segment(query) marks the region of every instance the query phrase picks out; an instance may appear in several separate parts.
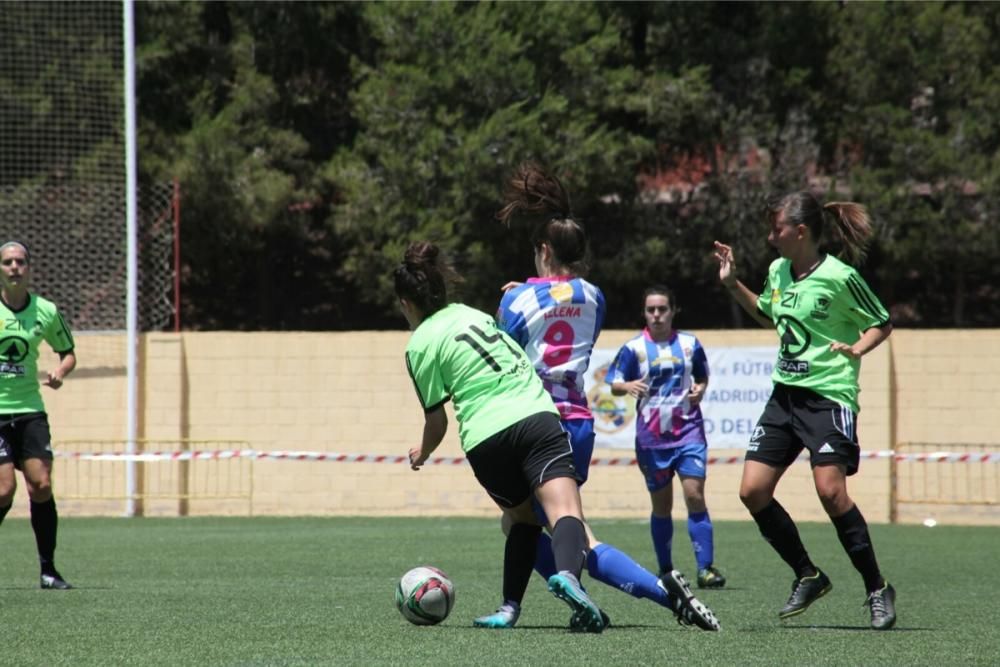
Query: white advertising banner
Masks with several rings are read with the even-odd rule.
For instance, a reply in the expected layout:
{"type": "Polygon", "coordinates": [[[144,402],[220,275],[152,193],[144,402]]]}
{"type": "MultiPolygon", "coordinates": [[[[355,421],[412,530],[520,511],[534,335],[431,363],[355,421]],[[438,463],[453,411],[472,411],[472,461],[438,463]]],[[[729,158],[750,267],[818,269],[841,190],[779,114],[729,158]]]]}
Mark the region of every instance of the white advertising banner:
{"type": "MultiPolygon", "coordinates": [[[[777,346],[727,347],[706,349],[710,375],[708,390],[701,407],[705,421],[706,434],[710,448],[746,448],[749,437],[772,391],[771,375],[777,354],[777,346]]],[[[634,449],[635,399],[627,396],[612,396],[609,385],[604,382],[608,367],[617,353],[617,349],[595,348],[585,382],[585,390],[595,419],[596,447],[634,449]]]]}

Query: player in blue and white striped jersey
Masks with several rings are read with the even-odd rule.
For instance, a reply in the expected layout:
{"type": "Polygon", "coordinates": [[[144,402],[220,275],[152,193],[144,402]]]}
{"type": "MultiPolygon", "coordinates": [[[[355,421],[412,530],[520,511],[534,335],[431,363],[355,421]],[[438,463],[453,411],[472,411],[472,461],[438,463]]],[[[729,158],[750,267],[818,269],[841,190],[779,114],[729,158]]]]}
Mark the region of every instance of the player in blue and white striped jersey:
{"type": "MultiPolygon", "coordinates": [[[[505,191],[505,206],[496,216],[505,224],[515,217],[525,219],[533,226],[532,244],[537,275],[524,283],[507,283],[497,316],[499,326],[522,346],[560,412],[562,428],[569,434],[579,483],[586,481],[594,445],[594,423],[583,389],[583,378],[604,319],[605,303],[600,289],[580,277],[585,270],[586,234],[570,211],[569,198],[560,181],[532,162],[517,168],[505,191]]],[[[590,548],[586,564],[588,573],[596,579],[638,598],[646,598],[672,610],[678,622],[716,631],[719,626],[711,611],[694,598],[680,572],[668,572],[660,579],[613,546],[599,542],[586,525],[590,548]]],[[[475,626],[507,629],[516,623],[520,608],[505,601],[496,613],[476,619],[475,626]]],[[[535,570],[547,579],[556,571],[549,536],[543,534],[538,541],[535,570]]],[[[578,625],[574,616],[571,627],[578,625]]]]}
{"type": "Polygon", "coordinates": [[[644,295],[645,330],[622,346],[608,370],[606,380],[615,395],[629,395],[637,399],[635,448],[638,464],[645,478],[652,505],[651,533],[660,571],[668,572],[674,569],[672,559],[673,524],[672,520],[673,494],[672,482],[675,472],[679,477],[688,512],[688,530],[693,546],[698,570],[697,583],[701,588],[720,588],[725,585],[725,578],[714,566],[714,532],[705,501],[704,491],[707,468],[707,442],[700,405],[708,384],[709,370],[704,348],[693,334],[673,329],[673,319],[679,310],[674,293],[663,285],[648,287],[644,295]]]}

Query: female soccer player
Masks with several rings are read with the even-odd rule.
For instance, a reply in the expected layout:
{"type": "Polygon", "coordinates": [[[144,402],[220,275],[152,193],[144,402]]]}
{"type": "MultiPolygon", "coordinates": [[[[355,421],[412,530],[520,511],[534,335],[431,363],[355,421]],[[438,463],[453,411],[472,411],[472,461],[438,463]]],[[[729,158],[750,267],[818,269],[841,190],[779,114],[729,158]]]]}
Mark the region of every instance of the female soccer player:
{"type": "Polygon", "coordinates": [[[27,290],[30,269],[28,249],[22,242],[10,241],[0,246],[0,316],[5,334],[0,344],[0,524],[11,508],[16,488],[15,468],[22,471],[30,499],[30,516],[39,556],[41,589],[72,589],[54,566],[58,518],[51,486],[52,455],[49,425],[40,390],[37,367],[40,345],[43,340],[61,357],[58,366],[48,373],[44,384],[57,391],[76,364],[73,336],[53,303],[27,290]]]}
{"type": "MultiPolygon", "coordinates": [[[[571,212],[568,194],[560,181],[533,162],[521,164],[509,180],[504,195],[504,205],[496,217],[507,226],[517,216],[533,226],[532,241],[537,277],[506,285],[497,316],[499,326],[521,346],[559,411],[562,428],[569,434],[576,471],[581,484],[587,480],[594,443],[594,421],[583,389],[585,373],[606,312],[602,290],[579,276],[585,271],[586,234],[571,212]]],[[[672,610],[680,622],[711,630],[719,629],[710,611],[698,602],[692,608],[705,609],[704,615],[679,605],[676,601],[692,597],[682,574],[671,569],[658,578],[612,545],[599,543],[587,526],[590,551],[587,561],[587,572],[597,580],[637,597],[650,599],[672,610]]],[[[535,569],[546,579],[555,571],[549,537],[543,534],[539,538],[535,569]]],[[[483,627],[512,627],[517,615],[502,608],[495,614],[477,619],[476,624],[483,627]]],[[[539,512],[539,520],[545,522],[544,513],[539,512]]]]}
{"type": "MultiPolygon", "coordinates": [[[[522,351],[486,314],[463,305],[447,303],[446,276],[454,275],[440,259],[438,247],[424,241],[409,246],[403,262],[394,272],[395,289],[404,314],[413,332],[406,350],[406,363],[426,415],[422,445],[410,450],[411,467],[418,470],[442,441],[448,425],[443,403],[453,399],[461,444],[478,480],[503,511],[510,524],[505,550],[503,587],[504,605],[512,609],[515,623],[534,561],[537,538],[541,531],[534,514],[531,498],[537,498],[547,515],[557,572],[547,579],[550,591],[571,606],[573,628],[591,632],[602,632],[606,624],[599,609],[579,585],[579,576],[589,548],[570,443],[559,423],[558,412],[522,351]]],[[[696,602],[677,589],[678,607],[692,609],[696,602]]]]}
{"type": "Polygon", "coordinates": [[[825,215],[830,217],[849,260],[860,261],[873,228],[866,209],[855,203],[828,203],[823,205],[809,193],[801,192],[770,199],[765,208],[769,242],[781,256],[772,263],[760,296],[738,281],[732,247],[715,242],[720,279],[740,306],[763,326],[776,327],[781,344],[773,375],[774,391],[750,439],[739,494],[768,542],[795,573],[791,596],[778,615],[784,619],[804,612],[811,603],[831,590],[831,580],[814,565],[801,542],[795,523],[773,496],[779,479],[804,448],[808,449],[816,491],[851,561],[863,578],[873,629],[889,629],[896,623],[895,590],[881,575],[864,517],[848,494],[847,477],[857,472],[860,452],[856,430],[860,359],[888,337],[892,329],[888,312],[855,269],[820,249],[825,215]]]}
{"type": "Polygon", "coordinates": [[[647,288],[644,294],[644,314],[646,329],[622,346],[608,370],[606,380],[615,396],[629,395],[637,400],[636,454],[640,469],[645,478],[652,505],[651,534],[661,574],[673,570],[672,555],[673,524],[671,515],[673,503],[673,479],[675,472],[679,475],[688,513],[688,528],[698,568],[697,583],[700,588],[722,588],[726,579],[714,566],[714,535],[704,496],[707,458],[707,444],[700,404],[708,385],[709,370],[704,348],[693,334],[673,329],[673,318],[679,311],[675,296],[667,287],[657,285],[647,288]]]}
{"type": "Polygon", "coordinates": [[[448,429],[444,403],[454,400],[461,444],[479,482],[512,521],[506,544],[503,587],[505,599],[520,605],[533,564],[536,539],[542,528],[535,523],[531,505],[532,494],[545,507],[554,534],[553,545],[558,571],[548,579],[550,591],[567,602],[584,630],[600,633],[605,626],[599,610],[578,583],[588,545],[569,442],[558,425],[558,414],[523,354],[496,327],[490,316],[463,305],[447,303],[446,276],[454,275],[440,259],[438,247],[424,241],[409,245],[403,262],[394,272],[395,289],[403,312],[413,332],[406,349],[406,364],[425,412],[425,424],[421,446],[410,450],[411,467],[418,470],[440,443],[448,429]]]}

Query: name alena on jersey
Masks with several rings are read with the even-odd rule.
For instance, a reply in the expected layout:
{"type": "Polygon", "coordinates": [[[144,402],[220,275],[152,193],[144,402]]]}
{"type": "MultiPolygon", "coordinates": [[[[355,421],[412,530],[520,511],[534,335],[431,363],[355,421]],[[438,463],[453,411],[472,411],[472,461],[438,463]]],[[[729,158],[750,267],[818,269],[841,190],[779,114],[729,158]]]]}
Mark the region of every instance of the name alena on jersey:
{"type": "Polygon", "coordinates": [[[556,318],[563,318],[582,317],[582,308],[579,306],[556,306],[544,313],[544,320],[548,320],[556,318]]]}

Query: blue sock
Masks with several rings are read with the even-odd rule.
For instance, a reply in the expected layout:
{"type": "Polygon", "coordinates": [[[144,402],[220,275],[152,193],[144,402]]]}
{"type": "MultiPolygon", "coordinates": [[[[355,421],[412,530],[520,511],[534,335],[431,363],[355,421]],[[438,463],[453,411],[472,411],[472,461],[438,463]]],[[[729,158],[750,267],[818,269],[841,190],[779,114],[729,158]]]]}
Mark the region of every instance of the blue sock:
{"type": "Polygon", "coordinates": [[[658,517],[652,514],[650,523],[652,539],[659,567],[661,572],[666,572],[673,569],[672,560],[672,541],[674,529],[673,523],[671,517],[658,517]]]}
{"type": "Polygon", "coordinates": [[[589,552],[587,559],[587,571],[595,579],[605,584],[623,591],[637,598],[647,598],[669,609],[669,599],[665,590],[658,585],[658,578],[642,567],[626,554],[609,544],[600,544],[589,552]]]}
{"type": "Polygon", "coordinates": [[[557,573],[552,545],[551,538],[547,533],[543,532],[537,540],[536,555],[534,566],[534,570],[546,580],[557,573]]]}
{"type": "Polygon", "coordinates": [[[691,513],[688,518],[688,529],[694,551],[698,569],[701,570],[713,564],[714,556],[713,528],[709,514],[705,512],[691,513]]]}

